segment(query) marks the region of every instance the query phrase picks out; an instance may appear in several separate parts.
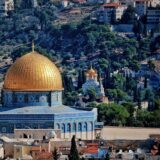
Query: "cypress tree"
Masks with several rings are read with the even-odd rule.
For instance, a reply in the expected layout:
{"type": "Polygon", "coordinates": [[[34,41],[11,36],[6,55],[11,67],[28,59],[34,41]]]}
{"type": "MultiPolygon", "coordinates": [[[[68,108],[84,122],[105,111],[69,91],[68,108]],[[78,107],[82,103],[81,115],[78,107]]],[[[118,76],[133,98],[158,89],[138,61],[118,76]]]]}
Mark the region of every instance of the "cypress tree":
{"type": "Polygon", "coordinates": [[[78,75],[78,89],[81,89],[82,88],[83,80],[82,70],[79,70],[78,75]]]}
{"type": "Polygon", "coordinates": [[[55,146],[53,153],[52,151],[53,159],[54,160],[58,160],[60,156],[58,153],[58,151],[56,147],[55,146]]]}
{"type": "Polygon", "coordinates": [[[147,85],[147,77],[145,76],[144,84],[144,88],[145,88],[149,87],[147,85]]]}
{"type": "Polygon", "coordinates": [[[75,138],[75,134],[72,138],[71,143],[71,148],[69,158],[69,160],[80,160],[77,148],[75,138]]]}
{"type": "Polygon", "coordinates": [[[108,152],[105,157],[105,160],[110,160],[110,156],[108,152]]]}

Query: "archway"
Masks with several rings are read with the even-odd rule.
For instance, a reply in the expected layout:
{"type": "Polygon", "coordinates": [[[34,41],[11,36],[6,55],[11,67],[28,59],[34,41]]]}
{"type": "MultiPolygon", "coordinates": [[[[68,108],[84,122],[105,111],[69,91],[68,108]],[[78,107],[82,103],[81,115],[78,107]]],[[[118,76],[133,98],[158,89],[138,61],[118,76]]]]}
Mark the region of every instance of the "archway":
{"type": "Polygon", "coordinates": [[[88,129],[87,122],[85,122],[84,125],[84,139],[86,139],[87,141],[88,137],[88,129]]]}
{"type": "Polygon", "coordinates": [[[60,124],[58,122],[56,125],[56,129],[60,129],[60,124]]]}
{"type": "Polygon", "coordinates": [[[72,130],[73,133],[76,137],[77,128],[76,123],[73,123],[72,130]]]}
{"type": "Polygon", "coordinates": [[[23,138],[28,138],[27,134],[23,133],[23,138]]]}
{"type": "Polygon", "coordinates": [[[65,138],[65,124],[63,122],[61,129],[62,134],[62,138],[66,139],[65,138]]]}
{"type": "Polygon", "coordinates": [[[78,124],[78,130],[80,137],[78,138],[82,138],[82,123],[80,121],[78,124]]]}
{"type": "Polygon", "coordinates": [[[71,124],[69,122],[67,125],[67,138],[71,138],[71,124]]]}

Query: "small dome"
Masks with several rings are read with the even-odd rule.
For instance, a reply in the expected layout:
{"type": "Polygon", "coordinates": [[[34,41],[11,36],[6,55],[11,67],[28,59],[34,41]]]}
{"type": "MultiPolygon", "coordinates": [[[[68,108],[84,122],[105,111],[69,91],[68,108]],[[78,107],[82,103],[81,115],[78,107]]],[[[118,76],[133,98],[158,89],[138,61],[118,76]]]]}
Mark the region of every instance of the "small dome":
{"type": "Polygon", "coordinates": [[[35,51],[33,51],[29,53],[16,60],[16,61],[9,69],[5,77],[4,84],[3,88],[7,90],[16,91],[46,91],[61,90],[63,89],[61,75],[58,69],[52,61],[51,61],[46,57],[42,55],[35,51]]]}
{"type": "Polygon", "coordinates": [[[98,75],[97,74],[96,70],[95,70],[91,67],[87,72],[87,74],[86,75],[90,77],[94,77],[98,75]]]}
{"type": "Polygon", "coordinates": [[[56,138],[56,134],[55,131],[51,131],[50,134],[50,138],[56,138]]]}

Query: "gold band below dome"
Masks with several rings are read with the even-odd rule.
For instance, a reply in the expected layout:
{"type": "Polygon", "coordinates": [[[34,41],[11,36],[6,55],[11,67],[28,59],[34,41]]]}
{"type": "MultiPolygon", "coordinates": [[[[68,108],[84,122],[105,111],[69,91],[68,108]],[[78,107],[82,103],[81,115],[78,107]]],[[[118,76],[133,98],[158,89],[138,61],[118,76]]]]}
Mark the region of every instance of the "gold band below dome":
{"type": "Polygon", "coordinates": [[[50,91],[63,90],[62,83],[61,75],[58,69],[53,62],[52,62],[47,58],[40,54],[34,51],[25,55],[18,59],[17,60],[9,69],[5,77],[4,84],[4,90],[21,91],[50,91]]]}

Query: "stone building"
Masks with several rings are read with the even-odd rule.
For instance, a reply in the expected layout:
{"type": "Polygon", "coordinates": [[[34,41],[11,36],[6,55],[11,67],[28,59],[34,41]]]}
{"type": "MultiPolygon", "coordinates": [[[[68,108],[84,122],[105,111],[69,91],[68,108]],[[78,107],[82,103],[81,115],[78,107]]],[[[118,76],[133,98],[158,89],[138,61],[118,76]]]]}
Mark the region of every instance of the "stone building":
{"type": "Polygon", "coordinates": [[[100,78],[99,82],[98,79],[98,75],[96,71],[96,69],[95,71],[92,67],[87,71],[86,76],[86,82],[82,85],[82,89],[84,94],[87,94],[87,91],[90,89],[94,89],[96,93],[97,98],[98,97],[103,97],[101,98],[105,97],[105,95],[104,88],[102,83],[102,79],[100,78]]]}
{"type": "Polygon", "coordinates": [[[75,134],[77,138],[86,139],[94,139],[95,125],[97,122],[97,109],[77,109],[73,107],[65,106],[62,103],[62,93],[63,89],[61,75],[57,67],[47,58],[37,52],[33,48],[32,52],[28,53],[17,60],[9,69],[5,77],[4,84],[2,92],[2,107],[0,107],[0,134],[5,134],[9,133],[13,135],[14,129],[60,129],[61,133],[61,138],[70,139],[75,134]]]}
{"type": "Polygon", "coordinates": [[[7,15],[8,11],[10,11],[14,10],[14,1],[12,0],[1,0],[0,3],[0,14],[1,16],[6,15],[7,15]]]}
{"type": "Polygon", "coordinates": [[[115,22],[120,20],[121,19],[125,9],[128,7],[123,5],[122,5],[118,2],[116,3],[111,3],[103,4],[100,9],[99,9],[97,13],[99,22],[108,23],[115,23],[115,22]]]}
{"type": "Polygon", "coordinates": [[[160,25],[160,8],[156,7],[150,7],[149,9],[148,7],[147,14],[147,23],[150,24],[156,24],[157,26],[160,25]]]}

